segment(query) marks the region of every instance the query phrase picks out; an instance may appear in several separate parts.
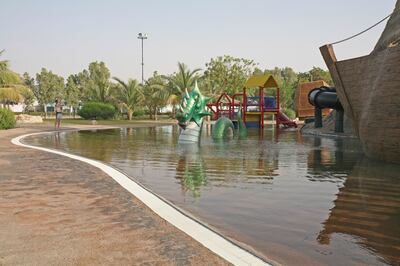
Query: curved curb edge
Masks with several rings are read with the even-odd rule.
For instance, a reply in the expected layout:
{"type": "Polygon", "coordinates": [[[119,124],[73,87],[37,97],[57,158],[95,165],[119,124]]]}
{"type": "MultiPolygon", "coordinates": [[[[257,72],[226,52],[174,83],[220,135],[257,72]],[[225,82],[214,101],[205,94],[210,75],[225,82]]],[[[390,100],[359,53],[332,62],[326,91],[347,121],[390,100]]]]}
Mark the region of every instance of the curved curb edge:
{"type": "Polygon", "coordinates": [[[181,231],[182,231],[211,251],[234,265],[270,265],[260,258],[234,244],[220,235],[194,220],[178,211],[177,209],[150,192],[121,172],[112,167],[92,159],[59,151],[46,148],[29,145],[21,143],[21,139],[29,136],[54,133],[54,131],[42,132],[26,134],[14,138],[10,141],[15,145],[47,152],[63,156],[76,160],[84,162],[101,170],[114,179],[121,186],[142,202],[156,214],[181,231]]]}

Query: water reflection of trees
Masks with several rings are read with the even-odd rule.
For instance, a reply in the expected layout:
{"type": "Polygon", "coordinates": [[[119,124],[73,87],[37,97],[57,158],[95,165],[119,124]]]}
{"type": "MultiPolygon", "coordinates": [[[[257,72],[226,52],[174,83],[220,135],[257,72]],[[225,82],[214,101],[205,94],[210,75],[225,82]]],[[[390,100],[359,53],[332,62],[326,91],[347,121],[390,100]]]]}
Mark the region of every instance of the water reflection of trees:
{"type": "MultiPolygon", "coordinates": [[[[78,151],[84,156],[107,162],[123,160],[143,160],[152,145],[148,145],[149,141],[158,145],[170,145],[175,142],[177,132],[170,127],[147,127],[145,128],[129,128],[102,130],[100,131],[94,130],[74,132],[70,132],[61,138],[62,142],[61,145],[69,151],[74,152],[78,151]]],[[[55,138],[55,143],[60,143],[60,138],[55,138]]]]}
{"type": "Polygon", "coordinates": [[[384,259],[386,263],[395,265],[399,263],[400,257],[400,166],[374,162],[365,159],[356,165],[340,189],[328,218],[323,224],[323,228],[318,235],[317,239],[320,244],[329,244],[333,234],[345,234],[356,237],[358,244],[363,246],[372,252],[377,254],[384,259]]]}
{"type": "Polygon", "coordinates": [[[106,143],[118,143],[120,138],[119,134],[119,130],[102,130],[100,135],[95,129],[88,131],[82,131],[69,133],[65,136],[63,146],[69,151],[74,152],[79,151],[83,156],[107,162],[110,162],[115,151],[115,145],[106,145],[106,143]]]}

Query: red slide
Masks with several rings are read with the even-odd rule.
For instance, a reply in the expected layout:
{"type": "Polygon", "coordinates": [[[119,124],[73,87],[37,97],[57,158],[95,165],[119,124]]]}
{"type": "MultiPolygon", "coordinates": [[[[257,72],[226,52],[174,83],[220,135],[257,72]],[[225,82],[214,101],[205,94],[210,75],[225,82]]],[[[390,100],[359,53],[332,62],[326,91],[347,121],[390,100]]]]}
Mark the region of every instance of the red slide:
{"type": "Polygon", "coordinates": [[[277,120],[278,119],[280,124],[284,125],[286,127],[290,127],[297,128],[297,126],[296,122],[292,121],[288,116],[281,112],[279,112],[277,116],[277,120]]]}

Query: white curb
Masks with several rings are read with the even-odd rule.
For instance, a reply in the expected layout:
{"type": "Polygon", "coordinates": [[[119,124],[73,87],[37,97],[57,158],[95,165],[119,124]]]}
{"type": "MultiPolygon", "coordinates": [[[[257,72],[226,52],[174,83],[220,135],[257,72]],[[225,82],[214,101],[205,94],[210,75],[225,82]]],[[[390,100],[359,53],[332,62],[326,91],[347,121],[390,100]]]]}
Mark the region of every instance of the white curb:
{"type": "Polygon", "coordinates": [[[111,177],[124,188],[150,208],[154,212],[162,218],[197,241],[216,254],[234,265],[270,265],[256,256],[234,244],[220,235],[205,226],[183,214],[175,208],[172,204],[162,200],[151,192],[147,190],[124,174],[110,166],[94,160],[79,156],[55,150],[24,144],[19,141],[22,139],[29,136],[43,134],[50,134],[55,132],[41,132],[22,135],[12,139],[11,142],[16,145],[64,156],[84,162],[100,169],[111,177]]]}

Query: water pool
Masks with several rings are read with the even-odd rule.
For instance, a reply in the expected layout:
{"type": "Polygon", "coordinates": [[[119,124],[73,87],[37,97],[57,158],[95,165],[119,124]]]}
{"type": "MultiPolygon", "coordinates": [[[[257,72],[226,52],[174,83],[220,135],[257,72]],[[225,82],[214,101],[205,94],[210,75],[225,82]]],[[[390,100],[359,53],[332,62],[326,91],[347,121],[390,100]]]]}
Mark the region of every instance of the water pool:
{"type": "Polygon", "coordinates": [[[33,145],[53,148],[103,161],[120,169],[145,186],[214,227],[224,234],[251,247],[259,253],[280,263],[292,265],[307,264],[338,264],[343,265],[372,264],[376,265],[399,264],[400,257],[400,166],[370,161],[363,157],[358,141],[351,139],[335,139],[302,136],[297,132],[282,132],[278,134],[267,128],[261,137],[258,131],[250,131],[247,139],[216,143],[211,140],[209,127],[204,129],[201,145],[177,145],[179,128],[172,126],[161,127],[137,128],[64,132],[28,137],[23,141],[33,145]]]}

